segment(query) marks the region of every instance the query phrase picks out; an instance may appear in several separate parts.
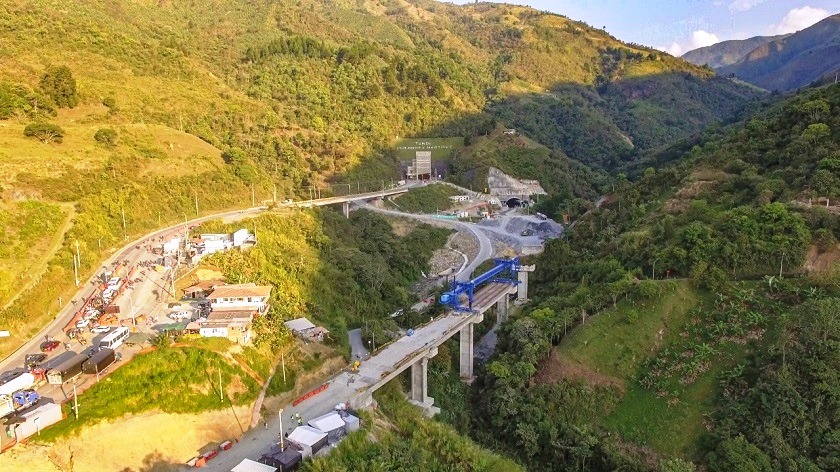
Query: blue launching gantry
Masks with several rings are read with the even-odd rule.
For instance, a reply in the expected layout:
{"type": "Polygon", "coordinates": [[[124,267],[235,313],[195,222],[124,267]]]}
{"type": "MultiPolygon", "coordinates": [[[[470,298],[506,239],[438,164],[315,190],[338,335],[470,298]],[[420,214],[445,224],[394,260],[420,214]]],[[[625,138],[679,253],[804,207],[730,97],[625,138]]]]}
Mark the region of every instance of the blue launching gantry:
{"type": "Polygon", "coordinates": [[[467,282],[463,282],[453,281],[450,291],[445,292],[440,299],[440,303],[451,306],[454,311],[463,312],[467,312],[472,311],[472,307],[474,300],[474,295],[478,286],[489,281],[518,285],[518,271],[520,270],[519,257],[510,259],[494,259],[495,265],[492,269],[467,282]],[[462,305],[462,295],[466,295],[468,302],[467,306],[462,305]]]}

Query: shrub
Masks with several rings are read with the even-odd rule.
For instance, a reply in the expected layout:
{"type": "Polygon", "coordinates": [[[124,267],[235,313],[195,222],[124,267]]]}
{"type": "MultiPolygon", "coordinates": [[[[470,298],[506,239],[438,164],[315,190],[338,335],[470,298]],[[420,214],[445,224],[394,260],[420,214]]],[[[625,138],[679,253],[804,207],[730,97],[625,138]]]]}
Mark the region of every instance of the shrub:
{"type": "Polygon", "coordinates": [[[62,128],[57,125],[49,123],[31,123],[24,128],[24,136],[38,139],[44,143],[47,144],[54,142],[59,143],[63,141],[64,132],[62,128]]]}
{"type": "Polygon", "coordinates": [[[39,84],[42,91],[51,98],[58,107],[66,107],[73,108],[78,104],[79,100],[76,87],[76,82],[70,70],[67,66],[61,66],[57,67],[49,66],[43,76],[39,84]]]}
{"type": "Polygon", "coordinates": [[[99,143],[107,147],[115,147],[117,140],[117,133],[114,129],[110,128],[101,128],[94,134],[94,139],[99,143]]]}

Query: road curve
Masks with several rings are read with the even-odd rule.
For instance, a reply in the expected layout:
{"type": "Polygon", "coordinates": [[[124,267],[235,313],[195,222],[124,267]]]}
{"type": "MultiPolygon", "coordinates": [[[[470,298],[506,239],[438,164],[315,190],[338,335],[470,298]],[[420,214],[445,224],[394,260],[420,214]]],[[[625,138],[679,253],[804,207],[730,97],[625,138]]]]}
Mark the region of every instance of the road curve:
{"type": "Polygon", "coordinates": [[[481,263],[493,257],[493,249],[491,240],[480,228],[473,224],[459,221],[437,218],[432,215],[405,213],[397,211],[380,208],[364,203],[355,203],[362,208],[377,212],[394,216],[411,218],[429,223],[434,223],[455,228],[456,229],[469,232],[475,237],[479,244],[479,251],[476,257],[465,266],[456,276],[456,280],[461,281],[466,281],[470,280],[472,274],[481,263]]]}

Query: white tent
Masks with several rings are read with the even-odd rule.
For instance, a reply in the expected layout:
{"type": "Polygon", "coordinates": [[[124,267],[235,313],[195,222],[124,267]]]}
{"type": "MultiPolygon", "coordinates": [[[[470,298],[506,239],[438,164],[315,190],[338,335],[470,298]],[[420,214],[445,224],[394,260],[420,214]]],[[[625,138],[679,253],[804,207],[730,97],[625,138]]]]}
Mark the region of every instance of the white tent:
{"type": "Polygon", "coordinates": [[[266,465],[249,459],[245,459],[237,465],[232,468],[230,472],[273,472],[277,471],[277,468],[272,466],[266,465]]]}
{"type": "Polygon", "coordinates": [[[328,441],[331,445],[339,441],[346,433],[345,423],[337,412],[332,412],[316,418],[308,422],[309,425],[328,434],[328,441]]]}
{"type": "Polygon", "coordinates": [[[289,435],[287,439],[301,450],[301,454],[304,459],[312,456],[327,443],[327,434],[320,430],[309,426],[299,426],[289,435]]]}

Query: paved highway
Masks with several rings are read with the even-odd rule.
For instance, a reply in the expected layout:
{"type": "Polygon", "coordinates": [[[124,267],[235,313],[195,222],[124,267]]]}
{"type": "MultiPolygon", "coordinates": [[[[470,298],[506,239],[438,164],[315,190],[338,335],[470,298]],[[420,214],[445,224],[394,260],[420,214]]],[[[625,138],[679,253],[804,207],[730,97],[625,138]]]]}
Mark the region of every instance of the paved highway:
{"type": "MultiPolygon", "coordinates": [[[[25,354],[40,352],[40,344],[49,336],[63,342],[67,339],[63,329],[73,318],[80,304],[95,292],[98,282],[94,279],[101,273],[101,269],[97,269],[92,277],[80,284],[80,289],[73,298],[76,303],[66,303],[52,321],[51,321],[32,338],[25,342],[15,351],[0,362],[0,372],[23,368],[25,354]]],[[[162,237],[166,238],[172,235],[183,232],[184,222],[169,227],[152,232],[127,244],[99,266],[101,267],[110,266],[116,262],[128,260],[131,267],[149,254],[142,245],[145,241],[162,237]]],[[[375,192],[286,203],[277,203],[276,208],[287,208],[323,206],[351,201],[357,201],[402,193],[419,184],[413,182],[405,185],[375,192]]],[[[192,226],[213,219],[222,219],[226,222],[234,222],[254,216],[267,210],[267,207],[261,206],[247,209],[218,213],[187,221],[187,225],[192,226]]],[[[53,353],[49,353],[48,363],[65,351],[61,347],[53,353]]]]}

